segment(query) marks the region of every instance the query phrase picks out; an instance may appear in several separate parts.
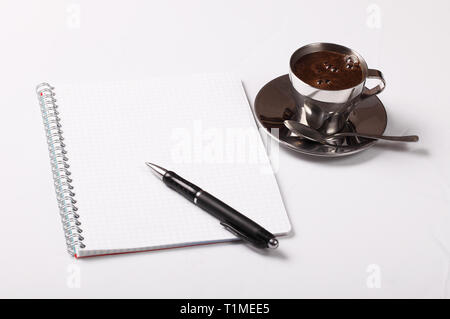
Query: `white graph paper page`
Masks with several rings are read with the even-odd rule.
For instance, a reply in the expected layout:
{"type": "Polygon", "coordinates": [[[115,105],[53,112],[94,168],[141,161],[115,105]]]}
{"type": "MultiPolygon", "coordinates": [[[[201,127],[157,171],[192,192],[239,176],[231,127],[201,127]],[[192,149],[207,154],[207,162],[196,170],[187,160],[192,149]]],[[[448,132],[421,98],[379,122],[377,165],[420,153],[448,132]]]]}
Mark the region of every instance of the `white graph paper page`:
{"type": "Polygon", "coordinates": [[[237,239],[221,226],[217,220],[168,188],[152,174],[145,162],[152,162],[175,172],[214,195],[274,233],[281,234],[289,232],[290,224],[274,177],[240,80],[230,75],[215,74],[184,77],[151,79],[146,81],[96,84],[88,83],[64,85],[54,84],[73,181],[74,190],[86,248],[78,249],[78,257],[103,254],[147,250],[237,239]]]}

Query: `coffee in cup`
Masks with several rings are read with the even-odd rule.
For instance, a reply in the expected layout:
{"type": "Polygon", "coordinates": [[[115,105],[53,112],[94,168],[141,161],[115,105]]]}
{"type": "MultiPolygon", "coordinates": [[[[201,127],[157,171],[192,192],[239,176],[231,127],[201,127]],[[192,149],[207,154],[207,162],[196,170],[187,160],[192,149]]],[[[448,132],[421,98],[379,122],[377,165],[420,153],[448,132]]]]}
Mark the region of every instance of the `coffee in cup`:
{"type": "Polygon", "coordinates": [[[299,58],[294,64],[293,71],[296,76],[309,85],[319,89],[330,90],[341,90],[350,88],[358,85],[363,79],[363,75],[359,60],[356,57],[332,51],[320,51],[316,52],[310,53],[299,58]]]}

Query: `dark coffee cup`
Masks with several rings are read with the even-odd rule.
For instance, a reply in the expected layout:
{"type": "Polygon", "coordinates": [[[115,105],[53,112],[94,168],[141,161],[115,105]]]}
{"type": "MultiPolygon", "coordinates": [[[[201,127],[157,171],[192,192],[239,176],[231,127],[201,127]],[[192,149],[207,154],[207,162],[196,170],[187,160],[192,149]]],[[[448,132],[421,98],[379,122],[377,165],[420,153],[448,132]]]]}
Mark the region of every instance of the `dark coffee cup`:
{"type": "Polygon", "coordinates": [[[302,47],[294,52],[291,57],[289,75],[293,89],[293,94],[298,110],[298,121],[328,135],[340,132],[344,127],[350,115],[360,100],[380,93],[385,87],[385,81],[381,72],[373,69],[369,69],[363,57],[355,51],[340,45],[328,43],[314,43],[302,47]],[[328,61],[317,60],[314,65],[303,65],[303,68],[298,68],[298,62],[315,60],[310,54],[323,52],[322,56],[342,56],[342,66],[330,65],[328,61]],[[371,89],[365,87],[366,79],[379,79],[379,84],[371,89]],[[317,74],[317,79],[312,78],[311,72],[317,74]],[[326,78],[334,78],[335,83],[326,78]],[[349,87],[344,86],[347,82],[349,87]]]}

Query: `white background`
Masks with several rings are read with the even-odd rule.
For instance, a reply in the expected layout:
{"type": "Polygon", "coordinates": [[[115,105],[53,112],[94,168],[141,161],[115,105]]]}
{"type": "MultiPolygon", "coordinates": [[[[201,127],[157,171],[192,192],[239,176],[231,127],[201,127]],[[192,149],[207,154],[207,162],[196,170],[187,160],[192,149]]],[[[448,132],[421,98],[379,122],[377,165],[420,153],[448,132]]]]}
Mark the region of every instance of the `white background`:
{"type": "Polygon", "coordinates": [[[368,1],[133,1],[1,1],[0,6],[0,82],[2,91],[0,137],[0,297],[288,297],[449,297],[450,225],[450,156],[449,49],[448,41],[450,5],[449,1],[376,1],[374,6],[368,1]],[[329,160],[303,156],[284,150],[280,152],[277,179],[295,231],[293,237],[282,240],[278,251],[268,255],[256,253],[242,244],[225,244],[157,252],[75,260],[66,253],[55,198],[43,128],[34,89],[37,83],[90,79],[139,79],[158,75],[226,71],[236,72],[242,79],[251,102],[262,86],[273,78],[286,73],[290,54],[301,45],[319,41],[340,43],[360,51],[371,67],[383,70],[388,86],[380,97],[387,108],[389,120],[387,134],[420,134],[420,144],[410,145],[382,143],[356,156],[329,160]]]}

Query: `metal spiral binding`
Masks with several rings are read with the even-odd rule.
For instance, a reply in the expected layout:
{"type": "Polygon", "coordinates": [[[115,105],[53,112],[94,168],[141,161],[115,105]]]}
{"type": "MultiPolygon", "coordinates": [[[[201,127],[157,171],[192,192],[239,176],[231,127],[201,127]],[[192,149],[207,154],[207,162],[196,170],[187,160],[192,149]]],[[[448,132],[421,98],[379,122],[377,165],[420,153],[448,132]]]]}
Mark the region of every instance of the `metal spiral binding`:
{"type": "Polygon", "coordinates": [[[46,133],[50,159],[58,205],[65,235],[68,252],[72,255],[77,255],[77,249],[86,247],[83,243],[84,238],[81,236],[82,230],[79,225],[81,225],[77,211],[75,196],[70,175],[66,146],[63,141],[64,140],[60,122],[59,114],[57,110],[56,100],[54,97],[53,87],[47,83],[41,83],[36,88],[46,133]]]}

